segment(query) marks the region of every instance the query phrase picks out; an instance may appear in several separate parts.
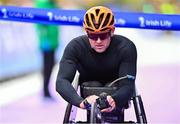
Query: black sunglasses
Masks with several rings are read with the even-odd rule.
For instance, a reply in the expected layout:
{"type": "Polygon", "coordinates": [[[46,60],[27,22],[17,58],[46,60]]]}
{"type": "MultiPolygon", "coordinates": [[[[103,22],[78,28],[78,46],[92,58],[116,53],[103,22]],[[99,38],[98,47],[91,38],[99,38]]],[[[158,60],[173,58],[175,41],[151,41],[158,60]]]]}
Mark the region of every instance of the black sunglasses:
{"type": "Polygon", "coordinates": [[[110,38],[110,32],[106,32],[104,33],[100,33],[98,34],[94,33],[90,33],[86,34],[88,35],[88,39],[89,38],[96,41],[97,41],[99,37],[101,39],[99,40],[104,40],[108,38],[109,36],[110,38]]]}

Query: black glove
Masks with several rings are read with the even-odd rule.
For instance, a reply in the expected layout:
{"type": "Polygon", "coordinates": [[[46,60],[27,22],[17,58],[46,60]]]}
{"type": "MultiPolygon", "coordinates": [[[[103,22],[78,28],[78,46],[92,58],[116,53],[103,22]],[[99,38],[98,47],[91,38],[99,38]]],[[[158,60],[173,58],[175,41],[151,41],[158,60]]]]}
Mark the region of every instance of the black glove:
{"type": "Polygon", "coordinates": [[[96,99],[96,102],[99,109],[102,110],[102,109],[110,107],[110,106],[107,100],[107,93],[104,92],[100,94],[98,99],[96,99]]]}

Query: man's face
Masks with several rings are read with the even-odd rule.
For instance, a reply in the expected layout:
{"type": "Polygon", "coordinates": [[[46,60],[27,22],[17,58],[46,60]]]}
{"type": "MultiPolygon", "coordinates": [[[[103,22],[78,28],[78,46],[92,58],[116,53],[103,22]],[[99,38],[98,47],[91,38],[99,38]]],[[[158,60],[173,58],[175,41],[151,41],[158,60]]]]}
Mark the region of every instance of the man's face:
{"type": "Polygon", "coordinates": [[[103,53],[109,46],[110,45],[111,37],[110,30],[109,32],[103,33],[92,33],[90,34],[89,32],[88,36],[91,47],[92,48],[97,52],[99,53],[103,53]]]}

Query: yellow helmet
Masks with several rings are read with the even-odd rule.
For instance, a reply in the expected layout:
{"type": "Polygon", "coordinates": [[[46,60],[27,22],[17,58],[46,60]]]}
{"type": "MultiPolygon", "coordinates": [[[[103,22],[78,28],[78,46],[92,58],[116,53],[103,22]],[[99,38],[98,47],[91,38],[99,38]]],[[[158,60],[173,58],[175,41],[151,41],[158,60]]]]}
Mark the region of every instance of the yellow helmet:
{"type": "Polygon", "coordinates": [[[106,32],[110,30],[114,29],[114,16],[112,12],[113,11],[108,8],[103,6],[95,6],[97,7],[93,7],[88,10],[87,11],[84,16],[84,19],[83,26],[86,31],[86,32],[91,33],[97,33],[106,32]]]}

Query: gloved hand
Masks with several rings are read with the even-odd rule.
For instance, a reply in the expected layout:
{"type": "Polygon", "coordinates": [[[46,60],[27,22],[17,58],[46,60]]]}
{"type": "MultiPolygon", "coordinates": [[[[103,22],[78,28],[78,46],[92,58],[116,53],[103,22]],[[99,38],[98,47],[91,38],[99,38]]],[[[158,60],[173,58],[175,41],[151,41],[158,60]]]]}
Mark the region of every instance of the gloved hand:
{"type": "Polygon", "coordinates": [[[99,97],[96,101],[96,102],[98,106],[101,110],[101,112],[110,112],[115,109],[116,105],[114,100],[111,96],[106,94],[107,93],[101,93],[99,97]]]}

